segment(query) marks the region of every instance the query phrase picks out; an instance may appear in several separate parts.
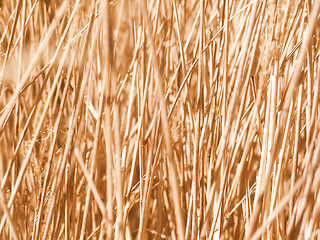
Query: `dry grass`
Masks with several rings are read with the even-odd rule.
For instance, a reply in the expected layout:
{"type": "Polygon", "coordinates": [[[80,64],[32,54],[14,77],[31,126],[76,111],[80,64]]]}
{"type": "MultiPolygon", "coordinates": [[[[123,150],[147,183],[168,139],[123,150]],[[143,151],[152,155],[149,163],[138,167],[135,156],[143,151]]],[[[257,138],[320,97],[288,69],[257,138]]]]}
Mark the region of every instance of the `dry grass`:
{"type": "Polygon", "coordinates": [[[0,239],[261,239],[316,239],[320,237],[320,161],[319,109],[320,0],[249,1],[161,0],[67,1],[11,0],[0,3],[0,239]]]}

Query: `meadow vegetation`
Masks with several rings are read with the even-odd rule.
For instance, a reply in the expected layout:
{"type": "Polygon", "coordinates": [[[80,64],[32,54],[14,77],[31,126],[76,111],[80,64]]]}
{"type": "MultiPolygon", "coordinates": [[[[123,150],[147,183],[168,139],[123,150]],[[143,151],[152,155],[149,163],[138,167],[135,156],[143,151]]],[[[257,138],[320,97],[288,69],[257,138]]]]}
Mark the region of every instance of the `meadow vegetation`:
{"type": "Polygon", "coordinates": [[[320,160],[319,109],[320,0],[246,0],[242,1],[222,0],[215,1],[201,0],[94,0],[7,0],[0,3],[0,239],[270,239],[318,239],[320,235],[320,160]]]}

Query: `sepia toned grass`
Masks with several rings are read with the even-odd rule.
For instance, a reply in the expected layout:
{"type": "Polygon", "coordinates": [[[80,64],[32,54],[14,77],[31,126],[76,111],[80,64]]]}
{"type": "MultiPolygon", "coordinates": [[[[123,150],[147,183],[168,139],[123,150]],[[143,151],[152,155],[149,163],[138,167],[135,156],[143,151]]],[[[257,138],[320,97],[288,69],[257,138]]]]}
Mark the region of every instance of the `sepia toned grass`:
{"type": "Polygon", "coordinates": [[[319,109],[320,1],[312,0],[254,1],[156,0],[70,1],[8,0],[0,3],[0,239],[242,239],[318,239],[320,235],[320,161],[319,109]]]}

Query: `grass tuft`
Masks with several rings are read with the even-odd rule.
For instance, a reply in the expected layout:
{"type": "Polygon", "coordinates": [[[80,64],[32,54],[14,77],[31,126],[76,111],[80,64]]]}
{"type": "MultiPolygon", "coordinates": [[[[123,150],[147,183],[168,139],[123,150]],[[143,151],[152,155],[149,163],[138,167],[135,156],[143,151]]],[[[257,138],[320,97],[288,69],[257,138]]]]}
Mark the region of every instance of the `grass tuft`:
{"type": "Polygon", "coordinates": [[[0,2],[0,239],[228,239],[320,239],[320,167],[319,100],[320,54],[320,1],[262,1],[151,0],[71,1],[8,0],[0,2]]]}

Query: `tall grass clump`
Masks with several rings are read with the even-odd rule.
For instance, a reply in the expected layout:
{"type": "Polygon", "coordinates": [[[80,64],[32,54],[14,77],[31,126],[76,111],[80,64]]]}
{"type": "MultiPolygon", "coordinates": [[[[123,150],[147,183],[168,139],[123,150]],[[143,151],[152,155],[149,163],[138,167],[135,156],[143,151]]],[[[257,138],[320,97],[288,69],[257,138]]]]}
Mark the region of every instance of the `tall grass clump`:
{"type": "Polygon", "coordinates": [[[0,239],[188,239],[320,239],[320,107],[319,103],[320,53],[320,0],[248,0],[240,1],[224,0],[216,1],[194,0],[103,0],[88,1],[80,0],[7,0],[0,3],[0,239]]]}

